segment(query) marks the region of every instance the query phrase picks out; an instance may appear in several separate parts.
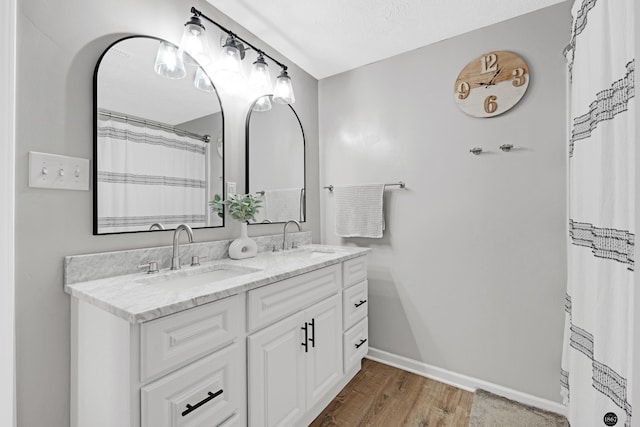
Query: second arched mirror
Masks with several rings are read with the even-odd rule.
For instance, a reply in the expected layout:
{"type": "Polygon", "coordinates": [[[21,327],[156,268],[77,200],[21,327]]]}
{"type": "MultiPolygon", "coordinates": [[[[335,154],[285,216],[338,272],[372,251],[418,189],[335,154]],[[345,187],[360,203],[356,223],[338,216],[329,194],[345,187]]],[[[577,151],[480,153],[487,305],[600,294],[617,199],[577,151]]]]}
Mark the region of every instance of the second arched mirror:
{"type": "Polygon", "coordinates": [[[305,177],[305,138],[303,129],[297,113],[290,105],[271,102],[271,108],[266,111],[259,111],[252,106],[246,120],[246,192],[257,195],[262,202],[262,206],[253,223],[279,223],[291,220],[305,221],[306,200],[305,177]]]}

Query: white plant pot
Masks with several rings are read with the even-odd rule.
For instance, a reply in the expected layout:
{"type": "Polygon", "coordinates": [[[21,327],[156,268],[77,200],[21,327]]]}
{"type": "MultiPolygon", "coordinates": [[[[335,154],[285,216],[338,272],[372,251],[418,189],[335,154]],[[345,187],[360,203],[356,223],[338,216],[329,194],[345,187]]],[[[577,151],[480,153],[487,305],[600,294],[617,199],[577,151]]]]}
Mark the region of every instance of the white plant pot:
{"type": "Polygon", "coordinates": [[[241,222],[241,236],[237,239],[232,242],[229,247],[229,257],[232,259],[243,259],[252,257],[256,256],[257,252],[257,246],[256,242],[252,239],[248,237],[247,230],[247,222],[241,222]]]}

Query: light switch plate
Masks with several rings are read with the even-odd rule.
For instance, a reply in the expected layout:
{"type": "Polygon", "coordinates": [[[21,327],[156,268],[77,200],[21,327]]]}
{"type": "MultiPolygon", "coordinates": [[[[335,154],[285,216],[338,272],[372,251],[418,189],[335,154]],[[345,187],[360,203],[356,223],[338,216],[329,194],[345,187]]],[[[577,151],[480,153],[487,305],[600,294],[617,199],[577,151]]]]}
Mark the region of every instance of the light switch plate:
{"type": "Polygon", "coordinates": [[[227,185],[227,197],[236,194],[236,183],[234,182],[229,182],[228,180],[227,185]]]}
{"type": "Polygon", "coordinates": [[[35,152],[29,152],[29,187],[36,188],[61,189],[68,190],[89,190],[90,170],[90,161],[87,159],[35,152]]]}

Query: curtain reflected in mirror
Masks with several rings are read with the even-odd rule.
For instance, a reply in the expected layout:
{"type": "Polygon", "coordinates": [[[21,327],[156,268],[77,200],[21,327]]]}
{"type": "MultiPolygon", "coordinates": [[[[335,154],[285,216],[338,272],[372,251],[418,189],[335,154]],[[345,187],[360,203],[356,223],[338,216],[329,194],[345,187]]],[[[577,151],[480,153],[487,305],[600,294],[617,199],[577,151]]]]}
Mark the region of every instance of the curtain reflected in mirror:
{"type": "Polygon", "coordinates": [[[216,92],[206,72],[192,60],[184,62],[186,74],[182,79],[160,75],[154,68],[160,46],[170,44],[162,40],[144,36],[135,36],[118,41],[107,49],[99,61],[94,75],[95,99],[94,184],[94,234],[102,234],[172,229],[183,223],[195,228],[224,226],[224,218],[209,209],[208,204],[216,194],[222,195],[224,178],[223,143],[223,112],[216,92]]]}
{"type": "Polygon", "coordinates": [[[253,223],[279,223],[291,220],[305,221],[306,200],[305,177],[305,140],[303,128],[296,112],[291,106],[271,102],[271,107],[265,111],[260,106],[264,103],[262,98],[256,101],[247,118],[246,131],[246,173],[247,193],[251,193],[259,197],[262,206],[253,223]]]}

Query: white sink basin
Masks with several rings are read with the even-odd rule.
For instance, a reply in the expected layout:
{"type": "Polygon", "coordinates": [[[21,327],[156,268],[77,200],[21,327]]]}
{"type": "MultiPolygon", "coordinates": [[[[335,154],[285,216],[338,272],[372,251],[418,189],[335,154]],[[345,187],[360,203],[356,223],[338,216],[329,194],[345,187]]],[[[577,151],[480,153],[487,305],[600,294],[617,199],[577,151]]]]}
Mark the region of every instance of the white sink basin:
{"type": "Polygon", "coordinates": [[[301,248],[284,251],[274,253],[283,257],[289,256],[301,258],[317,258],[322,257],[336,253],[336,250],[331,249],[327,248],[307,247],[303,247],[301,248]]]}
{"type": "Polygon", "coordinates": [[[138,283],[151,285],[160,289],[171,290],[181,290],[211,284],[232,278],[261,271],[261,270],[253,268],[236,266],[227,264],[219,264],[198,268],[191,268],[175,271],[171,271],[148,276],[136,280],[138,283]]]}

